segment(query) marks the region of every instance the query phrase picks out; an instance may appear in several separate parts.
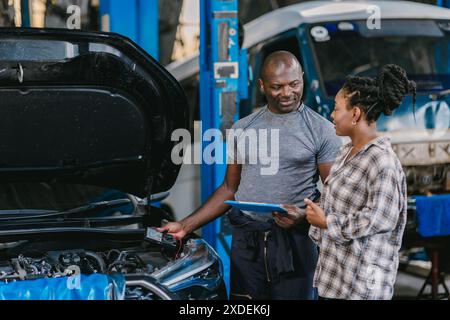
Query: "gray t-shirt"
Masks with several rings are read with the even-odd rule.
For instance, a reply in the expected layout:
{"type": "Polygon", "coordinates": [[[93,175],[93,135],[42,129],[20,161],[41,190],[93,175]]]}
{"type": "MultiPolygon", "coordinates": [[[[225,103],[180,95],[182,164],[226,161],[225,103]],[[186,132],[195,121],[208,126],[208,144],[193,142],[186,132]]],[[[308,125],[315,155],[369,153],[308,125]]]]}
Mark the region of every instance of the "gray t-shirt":
{"type": "MultiPolygon", "coordinates": [[[[240,120],[233,125],[232,129],[242,129],[243,133],[235,138],[234,154],[229,152],[230,160],[241,161],[242,165],[241,180],[235,196],[237,201],[263,202],[267,203],[303,205],[303,199],[308,198],[315,194],[319,177],[318,164],[333,163],[342,143],[335,133],[332,123],[308,107],[302,104],[297,110],[287,114],[274,114],[266,107],[240,120]],[[279,155],[278,164],[272,158],[271,170],[268,170],[270,161],[265,157],[258,158],[256,164],[254,159],[263,150],[266,155],[274,156],[279,155]],[[247,138],[251,136],[248,131],[254,131],[259,139],[257,148],[251,148],[251,144],[247,138]],[[238,149],[239,141],[245,141],[238,149]],[[263,131],[267,132],[267,140],[263,131]],[[242,149],[243,144],[246,148],[242,149]]],[[[247,213],[255,217],[261,217],[269,215],[247,213]]]]}

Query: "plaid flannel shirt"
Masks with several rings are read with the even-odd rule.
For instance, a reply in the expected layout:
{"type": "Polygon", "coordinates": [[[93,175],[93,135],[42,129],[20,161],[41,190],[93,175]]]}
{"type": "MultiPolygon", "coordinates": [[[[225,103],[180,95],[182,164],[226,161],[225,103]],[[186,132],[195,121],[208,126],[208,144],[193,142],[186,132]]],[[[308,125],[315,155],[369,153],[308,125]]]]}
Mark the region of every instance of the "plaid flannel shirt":
{"type": "Polygon", "coordinates": [[[311,226],[309,235],[320,248],[320,254],[314,278],[314,286],[318,288],[319,295],[326,298],[345,299],[391,299],[398,266],[398,255],[406,222],[407,206],[406,180],[400,162],[391,147],[389,139],[385,137],[378,137],[370,142],[353,157],[340,167],[340,165],[351,148],[351,143],[343,146],[324,184],[321,205],[326,215],[327,229],[321,229],[311,226]]]}

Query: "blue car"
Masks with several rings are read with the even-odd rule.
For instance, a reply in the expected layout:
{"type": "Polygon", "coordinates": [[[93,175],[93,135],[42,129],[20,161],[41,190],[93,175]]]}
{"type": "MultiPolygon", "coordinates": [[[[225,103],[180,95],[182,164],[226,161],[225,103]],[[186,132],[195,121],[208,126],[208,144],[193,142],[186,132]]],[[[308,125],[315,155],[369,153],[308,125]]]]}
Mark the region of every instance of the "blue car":
{"type": "Polygon", "coordinates": [[[0,299],[140,299],[153,300],[190,299],[226,299],[226,293],[223,281],[221,260],[204,240],[191,235],[181,242],[155,231],[170,215],[151,203],[162,199],[177,177],[179,169],[170,159],[172,147],[171,134],[174,130],[190,126],[187,99],[180,85],[163,67],[127,38],[115,34],[43,29],[0,29],[0,299]]]}

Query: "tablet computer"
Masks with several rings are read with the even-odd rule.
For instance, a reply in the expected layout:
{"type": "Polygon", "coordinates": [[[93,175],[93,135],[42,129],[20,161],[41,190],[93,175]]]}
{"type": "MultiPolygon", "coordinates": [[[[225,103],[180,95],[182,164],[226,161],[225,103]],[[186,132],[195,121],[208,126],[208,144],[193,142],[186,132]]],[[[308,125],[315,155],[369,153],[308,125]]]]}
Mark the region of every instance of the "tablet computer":
{"type": "Polygon", "coordinates": [[[287,213],[287,211],[279,204],[262,203],[256,202],[252,202],[236,201],[228,200],[223,203],[230,205],[239,209],[243,211],[260,212],[272,212],[287,213]]]}

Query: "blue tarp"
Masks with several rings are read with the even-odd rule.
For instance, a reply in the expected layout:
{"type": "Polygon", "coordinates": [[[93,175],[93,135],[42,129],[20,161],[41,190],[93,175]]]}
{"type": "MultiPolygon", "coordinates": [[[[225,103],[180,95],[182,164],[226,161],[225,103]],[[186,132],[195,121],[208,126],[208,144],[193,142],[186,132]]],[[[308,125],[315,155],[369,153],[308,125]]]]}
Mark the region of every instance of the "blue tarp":
{"type": "Polygon", "coordinates": [[[432,196],[415,196],[418,227],[418,233],[423,237],[450,236],[450,195],[434,195],[432,196]]]}
{"type": "Polygon", "coordinates": [[[0,300],[110,300],[114,299],[123,300],[125,292],[125,277],[121,274],[108,275],[100,274],[94,274],[90,275],[80,275],[76,276],[31,280],[19,281],[8,283],[0,282],[0,300]]]}

